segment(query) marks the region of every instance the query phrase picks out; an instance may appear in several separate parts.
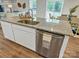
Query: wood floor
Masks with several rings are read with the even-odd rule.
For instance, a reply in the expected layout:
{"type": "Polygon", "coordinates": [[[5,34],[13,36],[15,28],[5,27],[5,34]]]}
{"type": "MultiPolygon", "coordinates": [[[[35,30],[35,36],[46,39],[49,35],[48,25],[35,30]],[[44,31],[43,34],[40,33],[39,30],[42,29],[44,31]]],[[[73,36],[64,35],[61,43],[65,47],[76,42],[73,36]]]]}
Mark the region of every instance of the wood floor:
{"type": "MultiPolygon", "coordinates": [[[[24,57],[29,58],[43,58],[43,57],[35,53],[34,52],[27,49],[17,44],[6,39],[4,39],[2,32],[2,30],[0,30],[0,58],[26,58],[24,57]]],[[[79,58],[79,39],[77,38],[72,38],[72,36],[69,40],[66,50],[64,56],[64,58],[73,58],[76,57],[74,58],[79,58]]]]}
{"type": "Polygon", "coordinates": [[[10,57],[15,58],[26,58],[24,57],[29,58],[39,58],[43,57],[39,55],[30,50],[27,49],[22,46],[10,41],[6,39],[5,40],[2,34],[1,29],[0,31],[0,58],[12,58],[10,57]]]}
{"type": "Polygon", "coordinates": [[[65,52],[64,57],[69,58],[79,58],[79,38],[70,37],[67,47],[65,52]]]}

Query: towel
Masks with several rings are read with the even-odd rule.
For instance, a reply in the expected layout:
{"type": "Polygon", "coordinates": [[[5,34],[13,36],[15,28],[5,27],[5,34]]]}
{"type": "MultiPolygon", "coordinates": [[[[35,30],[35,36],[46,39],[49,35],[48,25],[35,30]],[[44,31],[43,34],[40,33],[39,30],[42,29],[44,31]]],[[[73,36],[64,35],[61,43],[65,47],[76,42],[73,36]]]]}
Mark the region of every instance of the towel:
{"type": "Polygon", "coordinates": [[[43,45],[41,45],[45,48],[49,49],[51,40],[52,39],[52,35],[49,33],[43,33],[43,45]]]}

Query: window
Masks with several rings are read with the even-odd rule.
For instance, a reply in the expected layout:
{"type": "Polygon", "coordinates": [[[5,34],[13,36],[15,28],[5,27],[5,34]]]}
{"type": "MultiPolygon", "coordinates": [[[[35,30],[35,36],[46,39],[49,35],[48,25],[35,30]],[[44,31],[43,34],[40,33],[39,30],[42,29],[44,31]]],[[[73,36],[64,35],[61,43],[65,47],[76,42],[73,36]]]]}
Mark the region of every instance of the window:
{"type": "Polygon", "coordinates": [[[49,17],[49,15],[51,16],[58,17],[56,16],[61,16],[61,12],[63,7],[64,1],[65,0],[47,0],[47,13],[46,17],[50,18],[49,17]]]}
{"type": "Polygon", "coordinates": [[[30,4],[29,2],[30,6],[30,7],[33,11],[34,17],[36,14],[36,10],[37,6],[35,5],[37,5],[36,0],[29,0],[30,4]]]}

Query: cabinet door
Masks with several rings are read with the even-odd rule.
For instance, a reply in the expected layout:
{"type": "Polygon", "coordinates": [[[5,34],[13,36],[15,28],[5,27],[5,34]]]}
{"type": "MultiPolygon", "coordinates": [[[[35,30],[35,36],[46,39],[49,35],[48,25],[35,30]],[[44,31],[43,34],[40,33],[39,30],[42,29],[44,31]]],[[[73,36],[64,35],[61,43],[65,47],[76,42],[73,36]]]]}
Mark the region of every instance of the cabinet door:
{"type": "Polygon", "coordinates": [[[11,24],[6,22],[2,22],[1,20],[1,24],[4,35],[4,37],[10,40],[14,41],[14,37],[11,24]]]}
{"type": "MultiPolygon", "coordinates": [[[[21,29],[20,27],[20,29],[13,27],[14,34],[16,42],[32,50],[36,51],[35,43],[36,37],[36,33],[34,32],[35,30],[33,28],[33,32],[30,32],[26,30],[26,31],[21,30],[24,28],[21,29]]],[[[25,28],[26,28],[26,27],[25,26],[25,28]]]]}

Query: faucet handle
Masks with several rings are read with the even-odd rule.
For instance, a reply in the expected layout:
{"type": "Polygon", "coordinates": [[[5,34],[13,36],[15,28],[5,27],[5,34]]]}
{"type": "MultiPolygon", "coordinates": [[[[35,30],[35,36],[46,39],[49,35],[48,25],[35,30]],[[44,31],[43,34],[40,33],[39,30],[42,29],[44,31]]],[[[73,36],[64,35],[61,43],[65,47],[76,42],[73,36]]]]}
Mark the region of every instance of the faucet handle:
{"type": "Polygon", "coordinates": [[[25,13],[25,17],[27,18],[31,18],[30,12],[29,11],[25,13]]]}

